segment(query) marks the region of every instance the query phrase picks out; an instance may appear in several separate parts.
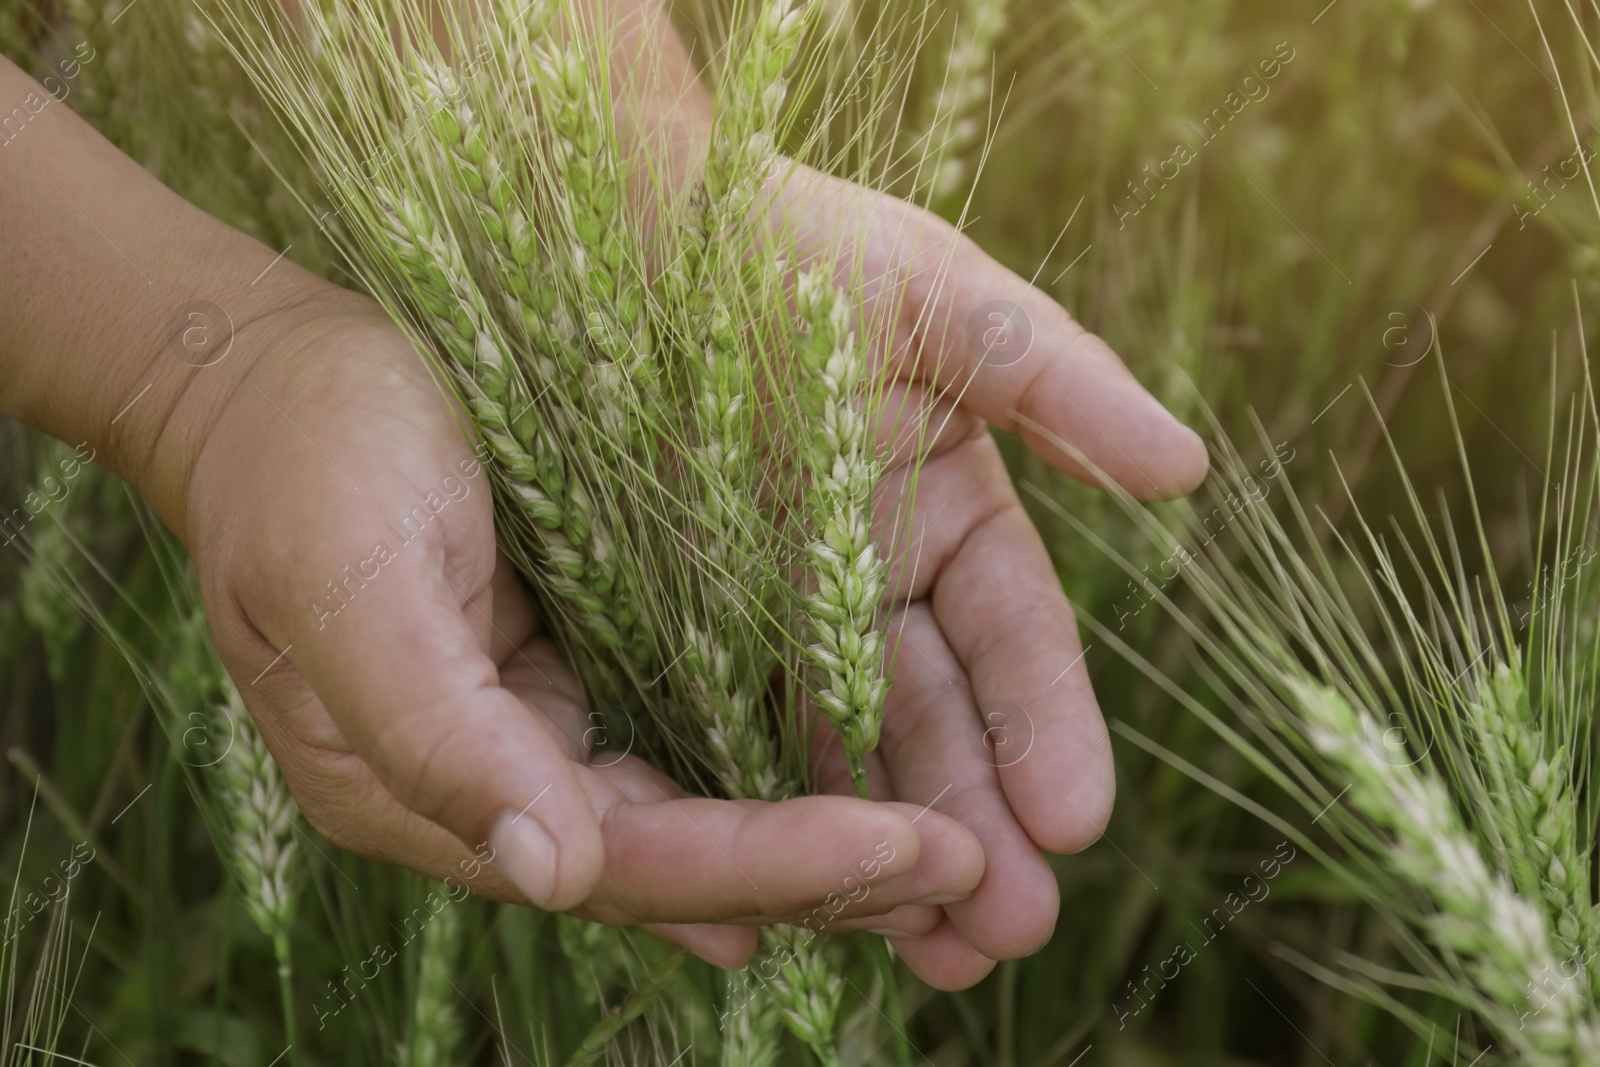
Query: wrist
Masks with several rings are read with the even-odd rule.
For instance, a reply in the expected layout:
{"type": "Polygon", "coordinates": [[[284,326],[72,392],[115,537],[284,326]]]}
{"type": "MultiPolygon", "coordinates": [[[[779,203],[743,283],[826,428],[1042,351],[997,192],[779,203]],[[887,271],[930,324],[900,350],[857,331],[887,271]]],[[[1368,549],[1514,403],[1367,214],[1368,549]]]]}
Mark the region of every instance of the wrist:
{"type": "Polygon", "coordinates": [[[283,261],[271,268],[283,275],[270,287],[264,280],[246,289],[220,282],[206,295],[176,305],[158,347],[143,362],[145,371],[121,387],[126,404],[99,435],[105,441],[107,465],[134,484],[169,528],[193,550],[191,536],[200,517],[195,514],[194,474],[207,448],[243,404],[259,400],[257,389],[274,394],[273,384],[286,377],[304,376],[315,369],[297,358],[338,322],[370,320],[392,328],[380,309],[364,296],[341,288],[283,261]]]}
{"type": "Polygon", "coordinates": [[[31,359],[2,395],[6,409],[22,421],[64,441],[133,484],[177,537],[188,544],[190,487],[197,461],[236,397],[320,322],[371,303],[286,262],[272,263],[273,254],[263,246],[228,231],[249,247],[228,249],[232,241],[221,242],[221,257],[205,253],[194,258],[205,282],[155,287],[148,306],[133,314],[107,308],[102,314],[104,330],[86,324],[85,331],[104,341],[79,345],[77,331],[37,353],[54,359],[31,359]],[[253,276],[270,264],[269,275],[251,284],[253,276]]]}
{"type": "Polygon", "coordinates": [[[25,102],[32,119],[0,148],[0,211],[7,253],[0,257],[0,410],[68,443],[127,478],[148,496],[159,515],[183,537],[187,489],[195,458],[217,419],[264,350],[311,309],[361,299],[299,269],[271,249],[211,218],[167,189],[9,62],[0,59],[0,111],[12,100],[25,102]]]}

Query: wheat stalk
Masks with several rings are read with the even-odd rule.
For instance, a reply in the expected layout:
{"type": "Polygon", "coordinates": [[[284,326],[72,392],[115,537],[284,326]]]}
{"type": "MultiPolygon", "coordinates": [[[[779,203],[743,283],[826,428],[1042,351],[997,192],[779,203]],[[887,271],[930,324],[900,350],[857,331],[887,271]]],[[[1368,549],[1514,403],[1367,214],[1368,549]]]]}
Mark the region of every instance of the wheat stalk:
{"type": "Polygon", "coordinates": [[[295,1044],[296,1025],[292,986],[293,962],[290,934],[307,872],[297,839],[299,810],[271,754],[244,706],[240,693],[220,663],[209,636],[192,572],[181,573],[169,660],[154,671],[153,696],[174,749],[194,775],[201,792],[201,808],[218,853],[253,923],[273,942],[280,996],[288,1043],[295,1044]]]}
{"type": "Polygon", "coordinates": [[[229,820],[229,848],[238,867],[240,886],[247,912],[259,928],[273,938],[286,937],[293,921],[303,863],[295,836],[296,803],[230,679],[222,675],[222,685],[227,698],[212,707],[210,728],[215,751],[228,753],[214,764],[216,791],[229,820]]]}
{"type": "MultiPolygon", "coordinates": [[[[776,150],[777,122],[788,93],[788,71],[798,49],[804,28],[815,9],[815,0],[765,0],[739,54],[719,92],[711,144],[701,180],[694,186],[681,225],[677,256],[664,272],[663,281],[683,295],[693,292],[703,281],[703,272],[718,268],[726,229],[742,222],[771,170],[776,150]]],[[[704,340],[709,331],[714,308],[702,307],[699,337],[704,340]]]]}
{"type": "MultiPolygon", "coordinates": [[[[233,752],[217,766],[218,800],[229,821],[231,833],[228,844],[248,914],[273,943],[288,1043],[296,1040],[291,935],[300,884],[304,876],[303,863],[295,838],[298,809],[277,767],[231,683],[224,675],[230,698],[225,710],[219,705],[215,713],[232,726],[233,752]]],[[[213,730],[220,744],[222,723],[214,720],[213,730]]]]}
{"type": "Polygon", "coordinates": [[[432,213],[420,199],[379,186],[376,195],[395,254],[418,302],[427,310],[434,339],[446,353],[469,410],[524,525],[533,534],[541,580],[575,616],[584,632],[608,648],[622,648],[625,641],[617,619],[631,625],[632,610],[616,605],[612,540],[606,531],[607,522],[573,478],[563,456],[564,445],[550,433],[453,236],[435,225],[432,213]]]}
{"type": "MultiPolygon", "coordinates": [[[[1504,839],[1514,843],[1508,857],[1520,893],[1542,898],[1553,921],[1552,935],[1563,958],[1583,953],[1585,946],[1600,944],[1600,925],[1589,900],[1588,857],[1579,851],[1576,807],[1572,793],[1572,763],[1563,747],[1549,753],[1546,735],[1532,709],[1528,684],[1517,664],[1499,663],[1481,688],[1479,700],[1470,706],[1484,742],[1483,752],[1505,815],[1504,839]]],[[[1590,983],[1600,981],[1600,973],[1590,972],[1590,983]]]]}
{"type": "Polygon", "coordinates": [[[127,69],[126,47],[113,44],[113,29],[108,19],[112,12],[112,4],[98,4],[90,0],[66,0],[65,8],[77,40],[90,48],[96,60],[81,70],[76,88],[74,108],[96,127],[104,136],[121,146],[131,147],[129,138],[133,131],[121,112],[115,87],[130,73],[127,69]]]}
{"type": "Polygon", "coordinates": [[[741,971],[726,973],[723,984],[724,1011],[719,1025],[721,1038],[720,1067],[774,1067],[780,1054],[779,1029],[782,1017],[774,999],[765,997],[749,997],[741,971]]]}
{"type": "Polygon", "coordinates": [[[823,1067],[836,1067],[841,1062],[833,1041],[833,1032],[844,983],[836,960],[824,948],[825,942],[810,930],[789,925],[763,927],[760,935],[763,948],[770,958],[779,958],[778,973],[766,986],[790,1031],[809,1047],[823,1067]]]}
{"type": "MultiPolygon", "coordinates": [[[[540,259],[535,227],[526,207],[530,194],[518,162],[505,163],[495,152],[495,142],[447,69],[431,63],[413,81],[416,98],[460,188],[474,201],[494,281],[499,284],[512,321],[523,329],[530,344],[519,348],[541,386],[553,385],[572,398],[581,391],[605,405],[598,419],[602,430],[636,441],[638,432],[620,432],[639,423],[628,418],[638,405],[618,402],[620,387],[593,389],[605,375],[573,355],[583,347],[572,329],[570,316],[563,317],[547,261],[540,259]]],[[[641,632],[632,581],[619,563],[608,520],[595,509],[574,464],[559,472],[553,458],[538,479],[542,499],[527,511],[530,518],[545,526],[557,514],[541,505],[560,501],[566,543],[546,535],[545,552],[568,582],[559,592],[579,606],[588,631],[605,646],[625,653],[640,670],[651,654],[647,636],[641,632]]],[[[520,442],[526,451],[543,448],[552,458],[562,453],[550,426],[535,428],[528,418],[539,403],[507,375],[506,415],[517,417],[511,406],[526,410],[520,442]]],[[[465,257],[442,241],[424,241],[451,284],[451,294],[465,306],[474,288],[465,276],[465,257]]],[[[518,364],[502,338],[494,342],[505,366],[518,364]]],[[[491,330],[486,305],[475,318],[474,333],[491,330]]],[[[446,346],[459,368],[466,368],[464,345],[446,346]]],[[[413,267],[412,278],[428,274],[413,267]]]]}
{"type": "MultiPolygon", "coordinates": [[[[1575,641],[1596,590],[1551,605],[1519,648],[1494,570],[1474,582],[1454,535],[1441,545],[1409,479],[1404,482],[1419,540],[1380,538],[1357,508],[1352,514],[1367,556],[1339,537],[1338,558],[1322,546],[1292,487],[1280,476],[1289,527],[1264,502],[1237,510],[1224,538],[1189,556],[1182,573],[1194,603],[1183,607],[1167,591],[1156,594],[1210,665],[1202,677],[1236,714],[1242,731],[1181,690],[1169,688],[1307,812],[1326,844],[1259,808],[1375,907],[1392,917],[1428,988],[1484,1018],[1501,1046],[1538,1065],[1591,1063],[1600,1055],[1600,1010],[1594,989],[1594,905],[1589,881],[1592,847],[1575,828],[1587,824],[1587,763],[1593,742],[1594,628],[1586,645],[1575,641]],[[1407,924],[1427,939],[1406,939],[1407,924]]],[[[1541,525],[1567,546],[1593,521],[1600,471],[1591,436],[1585,455],[1574,444],[1557,516],[1541,515],[1541,525]]],[[[1212,492],[1218,501],[1251,499],[1252,470],[1224,440],[1212,492]]],[[[1199,542],[1165,527],[1119,496],[1154,543],[1199,542]]],[[[1104,626],[1095,630],[1157,680],[1162,677],[1104,626]]],[[[1393,1003],[1368,973],[1354,983],[1380,1003],[1393,1003]]],[[[1104,548],[1099,536],[1062,509],[1056,514],[1104,548]]],[[[1481,524],[1476,546],[1485,561],[1493,559],[1481,524]]]]}

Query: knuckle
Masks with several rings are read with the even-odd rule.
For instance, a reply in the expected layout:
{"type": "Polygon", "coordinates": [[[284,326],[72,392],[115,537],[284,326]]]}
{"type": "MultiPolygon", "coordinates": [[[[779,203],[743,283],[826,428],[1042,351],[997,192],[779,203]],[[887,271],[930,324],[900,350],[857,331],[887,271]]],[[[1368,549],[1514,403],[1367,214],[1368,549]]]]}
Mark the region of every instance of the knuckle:
{"type": "Polygon", "coordinates": [[[334,751],[304,744],[295,744],[284,757],[277,757],[285,782],[307,824],[323,837],[341,849],[365,855],[370,851],[361,827],[362,798],[370,791],[370,784],[363,785],[360,760],[351,753],[334,751]]]}
{"type": "Polygon", "coordinates": [[[374,743],[371,765],[380,780],[405,807],[432,821],[456,807],[463,793],[463,783],[449,770],[455,765],[462,746],[471,745],[471,732],[436,727],[433,722],[451,720],[429,713],[379,731],[374,743]]]}

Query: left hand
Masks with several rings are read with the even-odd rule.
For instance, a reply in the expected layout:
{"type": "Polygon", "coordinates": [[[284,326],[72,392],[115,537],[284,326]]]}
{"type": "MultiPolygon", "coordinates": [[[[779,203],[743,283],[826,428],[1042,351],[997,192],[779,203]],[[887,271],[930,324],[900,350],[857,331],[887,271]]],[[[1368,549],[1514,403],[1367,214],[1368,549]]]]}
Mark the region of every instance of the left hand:
{"type": "MultiPolygon", "coordinates": [[[[989,428],[1019,432],[1034,453],[1085,482],[1095,468],[1137,497],[1160,499],[1187,493],[1204,479],[1208,459],[1203,443],[1144,390],[1105,343],[1082,328],[1053,300],[989,257],[942,219],[893,197],[789,164],[772,181],[774,226],[801,235],[800,248],[856,267],[867,291],[867,321],[883,325],[871,344],[893,377],[884,416],[897,446],[875,502],[875,526],[891,564],[889,646],[895,658],[879,748],[867,758],[872,799],[927,805],[967,826],[983,844],[987,867],[971,896],[946,906],[904,905],[890,915],[899,927],[923,932],[892,937],[894,947],[918,976],[939,989],[961,989],[982,980],[997,960],[1028,955],[1050,939],[1059,906],[1057,881],[1042,853],[1081,851],[1104,832],[1116,787],[1109,738],[1081,659],[1075,620],[1041,538],[1022,508],[989,428]],[[922,429],[920,469],[913,476],[908,447],[922,429]],[[1090,467],[1057,446],[1056,438],[1071,445],[1090,467]]],[[[816,752],[819,787],[836,794],[853,792],[846,761],[832,728],[821,725],[816,752]]]]}

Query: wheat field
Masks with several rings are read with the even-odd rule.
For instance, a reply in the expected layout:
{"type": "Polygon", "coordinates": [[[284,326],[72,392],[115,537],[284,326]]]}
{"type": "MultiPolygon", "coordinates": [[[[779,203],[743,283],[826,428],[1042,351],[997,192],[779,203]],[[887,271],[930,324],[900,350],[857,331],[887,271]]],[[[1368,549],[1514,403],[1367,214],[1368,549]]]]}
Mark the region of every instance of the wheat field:
{"type": "MultiPolygon", "coordinates": [[[[503,544],[551,610],[588,687],[646,722],[638,742],[677,776],[726,797],[777,799],[809,788],[788,717],[748,696],[776,671],[810,694],[861,758],[877,740],[880,635],[857,607],[888,583],[858,520],[882,471],[851,419],[884,401],[851,349],[849,291],[811,277],[798,295],[810,386],[762,431],[786,506],[772,505],[741,398],[763,392],[768,342],[724,341],[716,322],[771,318],[776,259],[716,237],[782,151],[926,204],[1103,336],[1151,391],[1208,440],[1213,474],[1192,498],[1150,506],[1070,480],[997,431],[1009,468],[1078,615],[1086,664],[1114,739],[1118,804],[1102,839],[1078,855],[1049,857],[1063,903],[1051,942],[960,993],[924,986],[877,935],[768,933],[759,961],[784,952],[781,976],[720,970],[642,932],[483,900],[339,849],[305,823],[211,644],[188,559],[141,499],[79,449],[0,421],[1,873],[11,887],[0,958],[5,997],[0,1056],[15,1064],[850,1064],[1023,1065],[1600,1063],[1600,797],[1595,792],[1600,424],[1586,343],[1600,308],[1600,196],[1589,168],[1600,140],[1600,7],[1577,0],[1293,0],[892,0],[680,6],[671,15],[728,104],[712,194],[669,232],[696,256],[683,278],[648,279],[646,239],[615,255],[601,240],[626,230],[612,215],[518,216],[515,207],[608,179],[571,171],[606,133],[590,80],[563,77],[543,26],[518,22],[481,77],[392,62],[361,87],[328,74],[384,34],[347,12],[403,11],[402,2],[303,5],[348,39],[301,72],[256,24],[268,9],[236,0],[0,0],[0,51],[177,193],[314,272],[372,293],[446,369],[484,438],[503,544]],[[437,116],[459,75],[473,104],[403,147],[341,229],[318,216],[318,176],[356,173],[387,120],[360,95],[380,81],[437,116]],[[712,354],[701,377],[655,381],[647,360],[541,392],[519,381],[599,335],[712,354]],[[547,141],[491,102],[507,55],[535,56],[528,91],[572,118],[529,185],[478,150],[547,141]],[[531,231],[570,223],[585,255],[551,264],[552,294],[527,287],[531,231]],[[603,322],[575,341],[550,307],[578,286],[610,293],[603,322]],[[702,535],[681,568],[662,567],[646,532],[666,513],[702,535]],[[581,493],[540,467],[544,440],[580,451],[581,493]],[[786,71],[786,96],[746,92],[728,71],[786,71]],[[454,251],[440,235],[480,211],[492,220],[454,251]],[[730,646],[707,621],[758,604],[730,646]]],[[[973,725],[990,758],[1028,759],[1027,733],[973,725]]],[[[0,180],[37,110],[0,110],[0,180]]]]}

